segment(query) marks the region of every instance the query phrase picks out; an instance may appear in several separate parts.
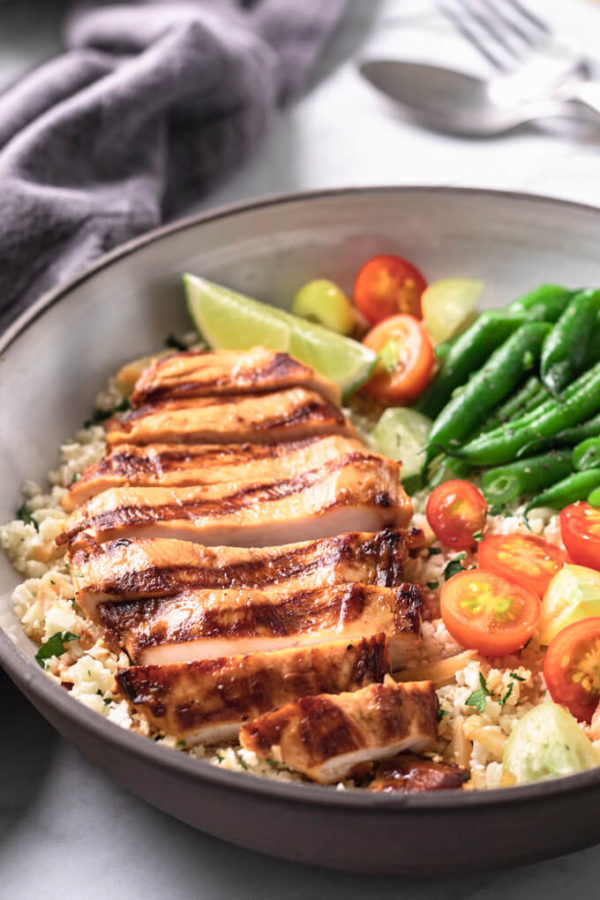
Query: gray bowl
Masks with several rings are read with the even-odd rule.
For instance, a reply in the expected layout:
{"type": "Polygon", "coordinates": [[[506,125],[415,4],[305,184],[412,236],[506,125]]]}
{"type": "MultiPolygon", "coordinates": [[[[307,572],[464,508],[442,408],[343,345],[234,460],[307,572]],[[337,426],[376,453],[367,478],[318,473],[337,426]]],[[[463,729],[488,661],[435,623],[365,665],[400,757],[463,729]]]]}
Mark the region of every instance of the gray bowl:
{"type": "MultiPolygon", "coordinates": [[[[54,462],[58,445],[81,424],[105,378],[127,359],[160,348],[167,333],[188,327],[179,279],[182,271],[194,271],[276,304],[286,304],[302,282],[317,275],[329,276],[348,288],[359,264],[373,253],[398,252],[421,266],[431,281],[444,275],[485,279],[487,306],[502,305],[546,280],[590,286],[599,282],[600,210],[523,195],[431,188],[387,188],[338,191],[271,199],[190,219],[160,230],[111,253],[77,279],[44,297],[2,337],[1,354],[0,521],[8,521],[20,502],[19,486],[25,478],[41,479],[54,462]]],[[[411,796],[384,796],[266,780],[213,767],[121,729],[74,700],[48,679],[34,661],[35,647],[23,634],[11,608],[10,593],[19,579],[3,556],[0,560],[0,661],[20,689],[60,733],[120,784],[171,815],[230,842],[288,859],[353,871],[379,873],[434,873],[480,869],[541,859],[600,842],[600,770],[537,785],[478,793],[453,791],[411,796]]]]}

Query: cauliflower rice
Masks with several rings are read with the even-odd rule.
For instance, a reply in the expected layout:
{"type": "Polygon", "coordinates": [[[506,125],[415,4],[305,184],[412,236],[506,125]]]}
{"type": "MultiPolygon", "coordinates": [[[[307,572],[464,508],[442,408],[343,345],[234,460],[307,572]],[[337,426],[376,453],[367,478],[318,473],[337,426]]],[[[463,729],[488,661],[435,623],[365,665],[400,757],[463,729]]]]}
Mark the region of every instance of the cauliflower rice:
{"type": "MultiPolygon", "coordinates": [[[[63,635],[64,652],[42,660],[47,675],[70,692],[78,700],[121,727],[146,735],[161,743],[224,768],[292,781],[305,781],[304,777],[273,760],[259,761],[253,753],[233,744],[218,747],[188,746],[171,735],[154,732],[144,718],[133,711],[116,690],[115,673],[129,662],[125,653],[116,654],[107,649],[96,626],[87,620],[77,605],[64,551],[54,543],[67,517],[59,502],[87,465],[100,459],[105,451],[105,433],[102,425],[88,424],[61,447],[58,467],[49,472],[46,489],[31,480],[24,483],[20,517],[0,528],[0,545],[24,580],[15,588],[12,598],[16,614],[29,638],[41,645],[58,633],[63,635]]],[[[414,523],[426,533],[426,546],[406,563],[406,578],[422,586],[424,601],[423,641],[419,657],[404,678],[427,678],[427,666],[448,659],[449,673],[437,690],[440,707],[439,741],[432,758],[469,768],[472,775],[467,787],[482,789],[502,786],[502,758],[504,745],[517,721],[536,705],[548,699],[541,669],[543,653],[533,640],[517,654],[494,661],[480,658],[456,644],[439,615],[439,595],[448,563],[456,559],[464,569],[475,563],[469,554],[446,552],[430,530],[423,512],[426,497],[416,495],[414,523]],[[476,705],[466,703],[482,686],[483,678],[487,691],[476,705]]],[[[560,545],[558,517],[549,510],[535,510],[529,517],[530,532],[560,545]]],[[[509,515],[488,517],[486,534],[527,530],[518,509],[509,515]]],[[[95,402],[98,410],[109,413],[126,398],[113,378],[95,402]]],[[[337,785],[341,789],[355,786],[351,780],[337,785]]]]}

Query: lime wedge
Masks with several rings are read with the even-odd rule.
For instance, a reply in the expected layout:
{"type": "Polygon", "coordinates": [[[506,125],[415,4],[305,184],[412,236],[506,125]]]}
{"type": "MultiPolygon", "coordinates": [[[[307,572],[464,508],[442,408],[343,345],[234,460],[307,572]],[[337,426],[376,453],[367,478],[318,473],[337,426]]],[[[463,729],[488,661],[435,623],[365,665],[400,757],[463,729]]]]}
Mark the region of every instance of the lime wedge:
{"type": "Polygon", "coordinates": [[[340,386],[344,400],[368,380],[376,365],[377,355],[358,342],[330,331],[324,327],[252,299],[203,278],[187,274],[183,277],[188,310],[196,327],[212,348],[221,349],[247,349],[257,345],[280,351],[284,351],[317,370],[340,386]]]}

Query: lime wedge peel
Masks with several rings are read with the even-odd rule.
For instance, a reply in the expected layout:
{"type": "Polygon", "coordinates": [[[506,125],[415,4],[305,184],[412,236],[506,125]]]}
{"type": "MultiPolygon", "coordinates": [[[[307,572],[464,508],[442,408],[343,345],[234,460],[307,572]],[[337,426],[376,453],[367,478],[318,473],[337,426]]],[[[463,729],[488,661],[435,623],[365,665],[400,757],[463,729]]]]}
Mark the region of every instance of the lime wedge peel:
{"type": "Polygon", "coordinates": [[[377,355],[358,342],[269,305],[250,298],[201,277],[186,273],[183,278],[188,310],[195,326],[212,348],[219,349],[249,349],[254,346],[263,346],[273,350],[286,352],[310,366],[339,385],[344,401],[369,379],[377,363],[377,355]]]}

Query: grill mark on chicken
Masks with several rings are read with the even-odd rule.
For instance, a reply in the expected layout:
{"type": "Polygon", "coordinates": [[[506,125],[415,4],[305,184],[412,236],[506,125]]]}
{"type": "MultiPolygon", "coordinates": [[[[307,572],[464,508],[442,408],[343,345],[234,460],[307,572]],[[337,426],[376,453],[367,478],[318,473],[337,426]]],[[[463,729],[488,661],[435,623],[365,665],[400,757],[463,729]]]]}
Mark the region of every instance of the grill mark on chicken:
{"type": "Polygon", "coordinates": [[[272,442],[300,439],[315,434],[336,433],[358,438],[357,433],[339,408],[324,400],[321,395],[303,388],[291,388],[263,394],[243,394],[168,401],[142,406],[127,413],[117,421],[110,420],[107,426],[107,440],[110,445],[122,443],[150,444],[157,443],[241,443],[249,441],[272,442]]]}
{"type": "Polygon", "coordinates": [[[458,789],[469,779],[469,772],[461,767],[444,763],[439,763],[408,753],[404,753],[379,763],[376,768],[375,777],[368,787],[370,791],[390,793],[407,793],[437,790],[458,789]]]}
{"type": "Polygon", "coordinates": [[[392,588],[400,586],[403,579],[403,565],[414,537],[401,530],[385,529],[373,534],[355,532],[304,543],[261,548],[204,547],[196,543],[166,539],[138,539],[126,538],[100,545],[85,533],[79,535],[69,554],[70,570],[76,586],[78,603],[94,619],[96,603],[105,599],[116,600],[171,595],[192,588],[236,588],[278,585],[283,589],[303,586],[308,589],[330,584],[356,582],[392,588]]]}
{"type": "Polygon", "coordinates": [[[316,781],[331,783],[349,775],[354,767],[370,759],[378,759],[393,755],[406,748],[418,750],[427,749],[437,737],[437,699],[432,682],[417,682],[397,684],[388,675],[382,684],[374,684],[355,692],[305,697],[263,715],[241,727],[240,740],[243,747],[256,753],[259,758],[275,757],[316,781]]]}
{"type": "Polygon", "coordinates": [[[140,530],[143,537],[143,529],[152,526],[160,532],[178,527],[185,532],[185,538],[208,543],[237,543],[272,544],[277,542],[277,534],[285,541],[285,528],[303,540],[305,528],[315,528],[320,519],[323,536],[331,526],[323,516],[336,510],[355,508],[364,515],[369,509],[378,512],[381,525],[405,525],[412,514],[412,504],[400,485],[398,464],[381,457],[351,451],[340,460],[334,460],[307,472],[269,484],[214,485],[173,488],[116,488],[105,491],[71,514],[56,542],[67,543],[79,530],[88,530],[109,540],[120,536],[119,531],[140,530]],[[223,540],[222,528],[231,528],[232,535],[223,540]],[[250,511],[250,522],[238,517],[246,510],[250,511]]]}
{"type": "Polygon", "coordinates": [[[254,348],[243,354],[233,351],[216,351],[212,352],[190,351],[170,355],[155,362],[144,371],[137,382],[132,397],[132,407],[168,399],[251,392],[255,393],[296,386],[303,386],[317,391],[334,404],[340,403],[340,392],[337,386],[304,364],[284,353],[260,348],[254,348]]]}
{"type": "Polygon", "coordinates": [[[154,727],[190,742],[234,736],[243,722],[250,720],[274,707],[306,695],[354,690],[382,680],[390,666],[385,635],[381,634],[351,642],[342,641],[268,653],[257,653],[184,663],[131,667],[118,672],[117,681],[125,696],[137,711],[145,715],[154,727]]]}
{"type": "Polygon", "coordinates": [[[300,441],[275,444],[191,445],[138,445],[126,444],[116,445],[105,458],[87,467],[80,478],[72,486],[61,504],[69,511],[106,489],[127,486],[182,486],[238,482],[273,481],[296,471],[302,471],[335,459],[352,450],[368,456],[368,452],[358,441],[341,435],[307,437],[300,441]]]}
{"type": "MultiPolygon", "coordinates": [[[[421,601],[418,586],[406,583],[396,590],[356,584],[339,585],[286,595],[279,588],[231,591],[191,591],[168,598],[156,598],[118,603],[100,603],[96,609],[106,642],[113,647],[125,648],[134,663],[151,662],[146,657],[164,645],[182,645],[178,653],[196,652],[190,645],[200,645],[204,658],[222,654],[211,649],[211,641],[219,640],[213,647],[220,647],[224,642],[250,648],[266,642],[274,649],[301,641],[312,643],[346,637],[354,639],[381,632],[417,643],[419,634],[421,601]]],[[[393,662],[397,661],[396,647],[391,646],[393,662]]]]}

